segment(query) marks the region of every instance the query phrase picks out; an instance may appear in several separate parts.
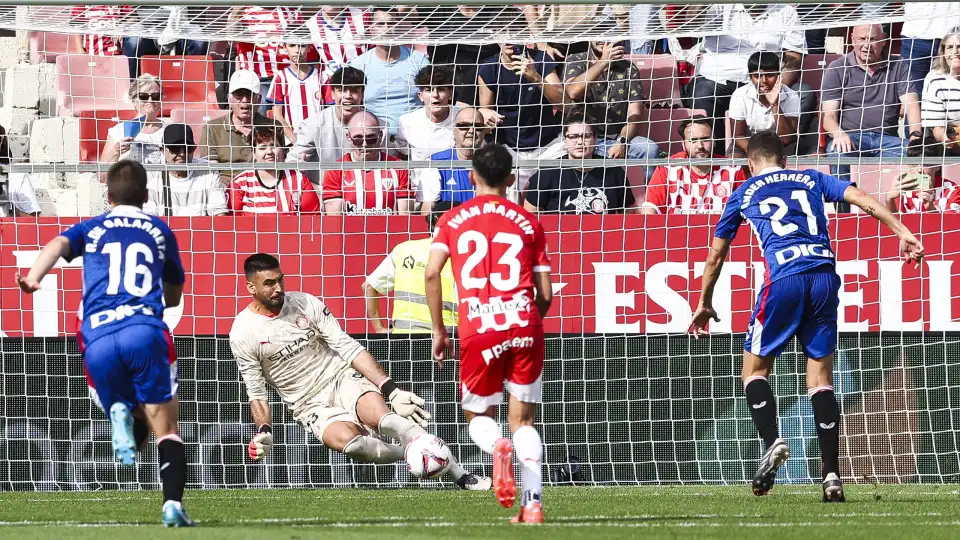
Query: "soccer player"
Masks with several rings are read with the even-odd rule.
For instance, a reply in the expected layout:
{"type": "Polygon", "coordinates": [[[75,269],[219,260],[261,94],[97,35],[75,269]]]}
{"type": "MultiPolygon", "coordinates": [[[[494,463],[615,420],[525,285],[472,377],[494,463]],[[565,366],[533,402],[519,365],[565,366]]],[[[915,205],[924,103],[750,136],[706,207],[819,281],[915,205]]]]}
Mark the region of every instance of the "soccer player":
{"type": "Polygon", "coordinates": [[[471,183],[477,188],[475,197],[447,212],[438,221],[425,275],[427,298],[432,320],[435,358],[442,365],[451,344],[443,320],[441,272],[447,260],[451,260],[459,298],[460,373],[463,411],[469,424],[469,435],[481,450],[493,454],[495,495],[502,506],[509,508],[515,503],[516,491],[512,462],[514,447],[521,466],[522,499],[519,514],[512,519],[513,523],[542,523],[541,478],[542,441],[534,426],[536,406],[541,400],[545,348],[542,321],[552,302],[552,287],[544,231],[534,215],[506,198],[506,191],[514,182],[511,153],[502,145],[492,145],[477,150],[472,159],[471,183]],[[498,405],[502,403],[504,386],[509,394],[508,415],[512,440],[502,436],[501,428],[494,419],[498,405]]]}
{"type": "Polygon", "coordinates": [[[839,449],[840,411],[833,387],[833,358],[837,345],[837,314],[841,282],[835,270],[835,256],[831,249],[823,201],[852,203],[883,223],[900,238],[900,249],[905,258],[918,264],[925,252],[919,240],[878,201],[849,182],[812,170],[785,170],[786,159],[784,145],[775,133],[764,131],[753,135],[748,142],[747,159],[753,176],[732,193],[718,222],[704,272],[700,302],[689,329],[696,336],[702,335],[709,320],[719,320],[712,303],[713,292],[731,242],[742,222],[747,220],[756,234],[768,270],[747,330],[742,375],[746,397],[754,423],[766,447],[752,484],[754,495],[765,495],[772,489],[777,471],[790,455],[787,442],[779,437],[775,398],[767,379],[777,356],[795,335],[807,356],[806,383],[813,410],[822,461],[823,502],[843,502],[845,498],[839,474],[839,449]]]}
{"type": "MultiPolygon", "coordinates": [[[[404,446],[424,434],[430,414],[423,409],[424,401],[417,394],[399,389],[369,352],[343,330],[329,309],[315,296],[300,292],[286,292],[279,261],[271,255],[256,254],[247,258],[244,264],[246,287],[254,299],[235,319],[229,335],[230,345],[246,387],[257,432],[248,445],[249,457],[256,461],[268,454],[273,444],[271,413],[268,400],[267,383],[273,386],[290,409],[294,419],[317,437],[325,446],[357,461],[382,464],[404,459],[404,446]],[[400,440],[400,445],[385,442],[373,434],[385,435],[400,440]],[[387,408],[386,401],[390,402],[393,412],[387,408]]],[[[467,473],[455,460],[447,473],[461,489],[483,491],[490,489],[491,479],[467,473]]]]}
{"type": "Polygon", "coordinates": [[[180,305],[185,278],[176,239],[164,221],[141,212],[148,197],[147,174],[142,165],[126,159],[112,165],[107,174],[107,191],[111,209],[103,215],[83,221],[69,228],[47,244],[26,276],[16,275],[17,283],[25,293],[31,294],[40,289],[40,282],[61,257],[68,261],[83,256],[82,322],[77,336],[94,402],[108,413],[112,428],[112,444],[115,457],[125,466],[134,466],[136,458],[136,449],[144,443],[152,430],[156,437],[164,499],[162,518],[165,526],[193,526],[181,504],[187,475],[184,445],[178,433],[178,418],[176,354],[171,336],[162,316],[165,308],[180,305]]]}

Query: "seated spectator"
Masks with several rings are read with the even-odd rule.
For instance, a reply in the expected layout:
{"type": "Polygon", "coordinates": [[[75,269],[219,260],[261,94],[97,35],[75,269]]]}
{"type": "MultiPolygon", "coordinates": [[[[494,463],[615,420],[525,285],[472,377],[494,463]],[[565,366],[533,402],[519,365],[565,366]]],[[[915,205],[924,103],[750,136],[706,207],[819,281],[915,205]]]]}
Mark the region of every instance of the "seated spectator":
{"type": "MultiPolygon", "coordinates": [[[[742,167],[714,165],[666,165],[657,167],[647,187],[646,196],[640,208],[643,214],[694,214],[721,213],[728,197],[748,177],[742,167]]],[[[680,123],[678,134],[682,137],[684,150],[671,156],[672,159],[706,159],[724,157],[713,152],[712,121],[704,116],[695,116],[680,123]]]]}
{"type": "Polygon", "coordinates": [[[97,33],[81,34],[74,34],[70,37],[68,54],[83,54],[95,56],[113,56],[123,54],[122,45],[122,36],[109,32],[117,29],[119,21],[134,16],[134,9],[129,5],[75,5],[71,13],[71,21],[97,33]]]}
{"type": "MultiPolygon", "coordinates": [[[[204,41],[170,38],[166,36],[169,34],[176,35],[182,32],[189,26],[193,26],[196,31],[200,29],[194,25],[189,25],[184,23],[186,6],[158,6],[154,8],[147,6],[137,6],[136,12],[153,10],[153,16],[166,14],[168,24],[156,39],[134,36],[127,36],[123,38],[122,50],[124,55],[128,57],[130,77],[134,79],[140,75],[140,58],[146,55],[205,56],[209,53],[211,43],[204,41]]],[[[143,24],[149,24],[153,21],[144,21],[143,24]]]]}
{"type": "Polygon", "coordinates": [[[602,156],[614,159],[639,159],[659,157],[660,150],[656,143],[639,135],[642,120],[646,117],[646,107],[639,68],[632,62],[624,59],[624,46],[622,42],[593,42],[587,52],[574,54],[567,58],[564,86],[566,96],[573,102],[583,103],[586,122],[597,128],[596,151],[602,156]]]}
{"type": "Polygon", "coordinates": [[[526,189],[524,206],[527,210],[534,211],[586,214],[597,214],[631,212],[635,211],[635,199],[623,168],[618,166],[598,167],[584,165],[576,160],[603,159],[597,152],[596,137],[592,126],[586,122],[583,115],[575,114],[565,121],[563,132],[568,164],[557,168],[543,168],[532,177],[526,189]]]}
{"type": "MultiPolygon", "coordinates": [[[[853,28],[853,51],[831,63],[824,73],[822,96],[823,128],[828,137],[827,153],[831,156],[858,157],[899,157],[904,155],[908,142],[898,136],[901,106],[905,110],[908,126],[907,131],[911,140],[922,138],[919,100],[909,82],[909,68],[905,61],[890,58],[889,30],[879,25],[862,25],[853,28]]],[[[849,165],[831,165],[831,173],[843,179],[849,179],[849,165]]]]}
{"type": "Polygon", "coordinates": [[[409,189],[408,170],[376,168],[378,162],[402,160],[386,153],[385,129],[377,117],[368,111],[353,115],[348,125],[348,136],[355,148],[344,155],[339,161],[369,164],[370,168],[358,169],[338,169],[325,171],[323,189],[324,211],[329,214],[378,215],[397,213],[409,215],[412,205],[412,196],[409,189]]]}
{"type": "MultiPolygon", "coordinates": [[[[279,132],[283,130],[277,122],[262,115],[256,111],[261,99],[259,79],[255,73],[247,70],[237,70],[231,77],[228,90],[229,113],[219,118],[211,120],[204,125],[200,140],[200,149],[198,155],[216,163],[248,163],[252,161],[253,145],[251,137],[254,127],[262,126],[272,128],[279,132]]],[[[235,174],[229,170],[223,170],[220,175],[225,186],[229,184],[235,174]]]]}
{"type": "MultiPolygon", "coordinates": [[[[430,63],[425,55],[406,46],[386,45],[378,44],[376,47],[351,60],[348,64],[363,71],[367,78],[365,101],[365,108],[385,122],[392,137],[396,135],[400,117],[420,105],[415,78],[422,68],[430,63]]],[[[395,8],[374,8],[372,22],[370,26],[371,38],[380,41],[392,39],[396,20],[395,8]]]]}
{"type": "MultiPolygon", "coordinates": [[[[310,181],[297,170],[274,170],[256,169],[242,172],[235,177],[229,188],[228,197],[228,208],[238,214],[257,214],[262,213],[285,214],[316,212],[320,211],[319,199],[310,181]]],[[[255,129],[253,139],[255,144],[253,152],[254,163],[276,163],[283,161],[284,151],[277,139],[277,133],[270,129],[255,129]]]]}
{"type": "Polygon", "coordinates": [[[759,51],[782,52],[784,66],[799,65],[806,53],[804,32],[795,8],[788,4],[715,4],[697,9],[706,11],[705,16],[725,23],[725,27],[737,30],[737,35],[706,36],[703,41],[703,51],[692,86],[690,108],[706,110],[707,116],[714,122],[713,137],[721,142],[725,137],[725,116],[730,104],[730,97],[737,88],[749,82],[747,62],[750,55],[759,51]],[[795,28],[785,32],[771,32],[767,28],[795,28]]]}
{"type": "Polygon", "coordinates": [[[960,155],[960,138],[957,133],[960,129],[960,33],[952,33],[946,35],[940,43],[938,53],[933,62],[933,68],[924,80],[921,107],[922,126],[931,130],[933,138],[938,142],[947,144],[947,151],[952,155],[960,155]]]}
{"type": "MultiPolygon", "coordinates": [[[[503,120],[494,132],[495,142],[506,145],[519,159],[531,160],[560,158],[565,151],[561,135],[561,116],[558,110],[564,101],[563,83],[556,72],[557,64],[549,54],[521,45],[503,44],[498,55],[485,60],[478,70],[479,100],[480,106],[502,115],[503,120]]],[[[538,170],[534,168],[518,168],[517,188],[520,192],[524,190],[531,176],[538,170]]]]}
{"type": "Polygon", "coordinates": [[[289,62],[284,68],[275,73],[266,101],[272,105],[273,119],[279,122],[288,140],[295,141],[295,129],[310,116],[318,113],[323,105],[321,91],[322,82],[320,72],[314,63],[307,60],[307,54],[310,46],[297,43],[286,43],[285,48],[289,62]]]}
{"type": "MultiPolygon", "coordinates": [[[[421,212],[427,216],[439,200],[454,206],[472,199],[475,193],[475,189],[469,177],[470,172],[469,168],[427,168],[422,172],[417,189],[417,201],[422,203],[421,212]]],[[[432,161],[454,160],[471,161],[476,150],[482,147],[488,128],[480,111],[470,106],[458,110],[455,118],[454,131],[455,147],[429,156],[432,161]]]]}
{"type": "MultiPolygon", "coordinates": [[[[366,79],[363,72],[350,66],[346,66],[337,70],[330,79],[330,86],[333,92],[334,105],[323,108],[319,113],[310,116],[296,128],[294,145],[286,157],[286,162],[310,162],[331,163],[337,161],[352,148],[347,137],[346,125],[355,114],[363,110],[366,79]]],[[[304,172],[314,184],[319,184],[319,174],[314,170],[308,170],[304,172]]]]}
{"type": "MultiPolygon", "coordinates": [[[[287,28],[303,24],[303,18],[299,8],[254,6],[234,6],[229,16],[229,23],[255,37],[255,42],[236,42],[236,69],[254,71],[261,83],[260,96],[267,96],[275,74],[283,69],[288,62],[287,51],[283,44],[283,37],[287,28]]],[[[260,114],[266,114],[265,106],[260,114]]]]}
{"type": "Polygon", "coordinates": [[[143,163],[153,153],[162,153],[161,149],[164,124],[160,118],[162,97],[160,81],[151,74],[142,74],[132,82],[128,91],[128,97],[139,115],[135,119],[118,122],[107,131],[107,139],[100,157],[100,162],[111,163],[124,159],[131,159],[143,163]]]}
{"type": "MultiPolygon", "coordinates": [[[[228,211],[224,188],[217,172],[203,169],[177,170],[148,171],[148,200],[144,205],[143,209],[146,214],[164,216],[214,216],[224,214],[228,211]]],[[[182,165],[190,163],[201,164],[206,161],[195,159],[196,144],[190,125],[175,123],[166,126],[163,132],[163,157],[158,161],[149,160],[146,164],[171,164],[182,165]]]]}
{"type": "MultiPolygon", "coordinates": [[[[919,166],[917,172],[901,174],[886,194],[884,201],[888,209],[892,212],[908,213],[941,212],[951,211],[960,213],[960,191],[955,183],[942,177],[942,166],[919,166]]],[[[912,157],[922,156],[943,160],[945,147],[934,140],[923,141],[912,141],[907,150],[907,156],[912,157]]]]}
{"type": "Polygon", "coordinates": [[[731,97],[729,115],[732,120],[733,147],[726,150],[729,156],[745,157],[748,140],[754,134],[761,131],[771,131],[777,133],[787,148],[788,155],[796,154],[796,143],[798,139],[797,127],[800,114],[800,100],[797,93],[781,83],[781,62],[778,54],[767,52],[757,52],[750,56],[748,63],[750,83],[737,89],[731,97]]]}
{"type": "Polygon", "coordinates": [[[347,63],[374,46],[370,43],[363,43],[372,19],[369,10],[357,7],[325,5],[306,24],[309,29],[315,48],[318,53],[322,87],[322,97],[324,104],[334,104],[333,89],[329,82],[334,73],[347,65],[347,63]]]}
{"type": "MultiPolygon", "coordinates": [[[[424,106],[400,117],[396,141],[397,152],[411,160],[427,160],[435,153],[452,148],[454,144],[453,127],[458,108],[451,105],[453,94],[453,70],[445,66],[425,66],[417,75],[415,82],[419,89],[418,96],[424,106]]],[[[419,184],[420,170],[415,170],[414,186],[419,184]]]]}

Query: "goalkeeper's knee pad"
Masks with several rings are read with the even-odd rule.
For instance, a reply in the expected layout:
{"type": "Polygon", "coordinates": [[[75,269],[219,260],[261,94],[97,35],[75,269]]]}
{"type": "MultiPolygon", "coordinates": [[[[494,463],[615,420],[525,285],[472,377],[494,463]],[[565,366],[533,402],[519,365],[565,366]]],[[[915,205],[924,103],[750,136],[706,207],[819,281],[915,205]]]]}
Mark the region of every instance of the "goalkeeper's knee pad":
{"type": "Polygon", "coordinates": [[[403,449],[398,446],[389,444],[374,437],[362,435],[358,435],[345,445],[343,452],[347,456],[357,461],[369,463],[384,464],[393,463],[403,458],[403,449]]]}

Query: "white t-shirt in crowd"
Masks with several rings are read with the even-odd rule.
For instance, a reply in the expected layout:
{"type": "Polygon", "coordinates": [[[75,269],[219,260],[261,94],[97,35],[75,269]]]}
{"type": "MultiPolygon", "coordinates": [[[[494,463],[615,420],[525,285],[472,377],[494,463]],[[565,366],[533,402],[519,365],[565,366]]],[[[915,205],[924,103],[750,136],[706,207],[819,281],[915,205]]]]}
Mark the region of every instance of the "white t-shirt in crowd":
{"type": "MultiPolygon", "coordinates": [[[[743,121],[747,124],[748,132],[752,134],[766,130],[776,130],[775,119],[773,112],[759,100],[759,93],[757,87],[752,84],[747,84],[736,89],[731,97],[729,112],[730,118],[743,121]]],[[[791,117],[800,117],[800,102],[799,95],[789,87],[783,86],[781,89],[779,103],[782,114],[791,117]]]]}
{"type": "Polygon", "coordinates": [[[951,17],[937,16],[937,14],[960,10],[960,2],[904,2],[904,10],[907,20],[903,24],[901,36],[905,38],[924,39],[941,39],[952,29],[960,26],[960,17],[951,17]],[[917,19],[915,17],[927,17],[917,19]]]}
{"type": "Polygon", "coordinates": [[[924,128],[945,127],[949,124],[960,123],[960,81],[955,77],[937,72],[930,72],[926,76],[922,93],[921,114],[922,125],[924,128]]]}
{"type": "MultiPolygon", "coordinates": [[[[417,109],[401,116],[399,120],[396,142],[397,151],[406,154],[410,160],[429,160],[433,154],[452,148],[455,144],[454,135],[455,118],[460,108],[453,106],[446,119],[438,123],[433,123],[426,113],[425,108],[417,109]]],[[[418,185],[422,173],[422,169],[414,169],[413,186],[418,185]]]]}
{"type": "MultiPolygon", "coordinates": [[[[41,211],[34,187],[35,181],[31,173],[8,173],[5,187],[0,185],[0,217],[9,217],[16,216],[15,209],[26,214],[35,214],[41,211]]],[[[4,180],[0,178],[0,184],[4,180]]]]}

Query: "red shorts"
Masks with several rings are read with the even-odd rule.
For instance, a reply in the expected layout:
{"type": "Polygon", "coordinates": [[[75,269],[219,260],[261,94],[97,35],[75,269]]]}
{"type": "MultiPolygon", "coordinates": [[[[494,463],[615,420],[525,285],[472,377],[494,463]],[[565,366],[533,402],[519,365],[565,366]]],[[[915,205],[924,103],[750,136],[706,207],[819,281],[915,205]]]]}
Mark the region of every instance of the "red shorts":
{"type": "Polygon", "coordinates": [[[490,332],[474,335],[460,341],[460,356],[461,400],[464,410],[479,413],[486,411],[489,407],[503,402],[503,388],[522,402],[537,403],[541,401],[545,347],[543,327],[531,327],[513,328],[503,332],[490,332]]]}

